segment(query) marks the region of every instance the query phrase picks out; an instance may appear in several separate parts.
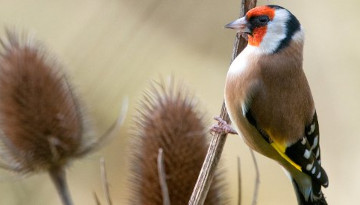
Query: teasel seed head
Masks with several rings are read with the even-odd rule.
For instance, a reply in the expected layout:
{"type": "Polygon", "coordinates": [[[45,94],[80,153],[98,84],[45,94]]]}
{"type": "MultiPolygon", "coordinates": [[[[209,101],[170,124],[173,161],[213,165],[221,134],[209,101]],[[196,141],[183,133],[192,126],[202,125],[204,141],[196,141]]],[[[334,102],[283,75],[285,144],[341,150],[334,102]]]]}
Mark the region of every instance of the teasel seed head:
{"type": "Polygon", "coordinates": [[[7,39],[1,39],[2,49],[0,55],[0,139],[2,143],[1,152],[1,158],[8,169],[23,173],[32,173],[54,169],[67,165],[70,160],[81,155],[84,148],[84,121],[81,109],[79,106],[78,101],[70,86],[59,62],[53,57],[38,43],[24,35],[20,36],[11,31],[7,31],[7,39]]]}
{"type": "MultiPolygon", "coordinates": [[[[169,198],[172,205],[182,205],[188,203],[199,173],[208,148],[208,131],[205,126],[203,120],[203,115],[198,112],[197,106],[193,99],[180,83],[175,84],[174,80],[172,77],[169,83],[152,83],[150,91],[146,93],[139,107],[135,125],[134,143],[131,149],[135,157],[131,162],[134,176],[129,180],[132,184],[132,195],[130,200],[131,204],[162,205],[164,198],[160,184],[157,160],[160,148],[162,151],[169,198]]],[[[207,198],[204,204],[226,204],[224,194],[223,180],[220,172],[215,176],[207,198]]]]}

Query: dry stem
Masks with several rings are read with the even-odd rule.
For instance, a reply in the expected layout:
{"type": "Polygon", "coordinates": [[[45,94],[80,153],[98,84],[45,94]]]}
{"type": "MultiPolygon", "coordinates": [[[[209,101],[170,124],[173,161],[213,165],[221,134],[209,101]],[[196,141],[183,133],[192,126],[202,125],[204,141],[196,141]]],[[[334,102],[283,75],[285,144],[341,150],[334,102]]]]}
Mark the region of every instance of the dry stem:
{"type": "Polygon", "coordinates": [[[256,173],[255,184],[254,190],[253,197],[252,205],[256,205],[257,203],[258,194],[260,182],[260,177],[259,170],[256,158],[252,149],[248,148],[250,149],[250,151],[254,164],[256,173]]]}
{"type": "MultiPolygon", "coordinates": [[[[213,136],[205,159],[197,181],[194,188],[192,195],[188,204],[191,205],[203,205],[211,184],[217,165],[220,159],[223,148],[226,141],[226,134],[219,135],[213,136]]],[[[244,38],[240,38],[241,34],[237,34],[234,44],[233,51],[232,62],[236,57],[245,47],[247,43],[244,38]]],[[[242,6],[240,14],[242,16],[250,9],[255,7],[257,0],[242,0],[242,6]]],[[[230,124],[230,120],[228,115],[226,109],[224,102],[223,101],[220,117],[230,124]]]]}
{"type": "Polygon", "coordinates": [[[238,205],[241,205],[242,196],[242,192],[241,179],[241,169],[240,162],[240,158],[238,155],[237,159],[238,171],[238,205]]]}
{"type": "Polygon", "coordinates": [[[166,180],[166,175],[164,163],[163,150],[162,148],[159,148],[158,156],[157,160],[159,179],[161,188],[163,199],[163,205],[170,205],[170,200],[168,188],[166,180]]]}
{"type": "Polygon", "coordinates": [[[55,168],[49,171],[50,176],[55,186],[63,204],[64,205],[73,205],[73,204],[70,193],[68,187],[66,179],[66,175],[65,170],[61,167],[57,168],[55,168]]]}
{"type": "Polygon", "coordinates": [[[77,153],[77,156],[83,156],[91,152],[93,152],[102,147],[102,145],[112,137],[115,131],[117,131],[117,129],[121,127],[125,120],[128,109],[128,99],[126,96],[123,100],[120,112],[116,121],[99,137],[94,141],[89,143],[88,145],[84,146],[84,148],[77,153]]]}
{"type": "Polygon", "coordinates": [[[112,205],[112,201],[110,196],[109,185],[106,172],[105,162],[104,158],[101,158],[100,161],[101,176],[102,182],[104,193],[107,203],[107,205],[112,205]]]}
{"type": "Polygon", "coordinates": [[[93,194],[95,202],[96,202],[96,205],[101,205],[100,201],[96,193],[94,192],[93,194]]]}

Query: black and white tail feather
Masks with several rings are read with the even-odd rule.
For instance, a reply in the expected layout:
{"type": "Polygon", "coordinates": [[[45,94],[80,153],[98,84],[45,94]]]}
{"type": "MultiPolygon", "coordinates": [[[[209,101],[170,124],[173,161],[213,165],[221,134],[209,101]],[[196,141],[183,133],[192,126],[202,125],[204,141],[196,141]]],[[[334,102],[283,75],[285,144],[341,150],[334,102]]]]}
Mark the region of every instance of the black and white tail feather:
{"type": "Polygon", "coordinates": [[[325,198],[321,190],[321,186],[326,187],[328,186],[328,179],[327,175],[325,171],[321,166],[321,161],[319,141],[320,137],[317,116],[316,112],[315,112],[312,123],[305,128],[305,137],[297,142],[286,149],[286,155],[296,163],[301,166],[302,172],[306,174],[311,177],[312,184],[310,189],[306,190],[302,190],[300,184],[298,184],[302,182],[297,182],[295,178],[292,178],[292,182],[297,196],[298,204],[301,205],[327,205],[325,198]],[[303,153],[303,156],[299,155],[299,153],[303,153]]]}

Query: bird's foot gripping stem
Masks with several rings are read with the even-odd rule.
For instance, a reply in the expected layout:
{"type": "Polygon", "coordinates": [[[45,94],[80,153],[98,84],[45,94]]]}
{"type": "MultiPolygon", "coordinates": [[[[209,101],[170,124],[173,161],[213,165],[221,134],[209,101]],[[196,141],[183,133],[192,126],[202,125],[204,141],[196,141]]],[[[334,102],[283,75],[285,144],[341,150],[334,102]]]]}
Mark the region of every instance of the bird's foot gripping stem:
{"type": "Polygon", "coordinates": [[[219,134],[238,134],[236,130],[231,127],[227,122],[220,117],[214,117],[214,118],[218,123],[214,125],[210,128],[210,132],[212,135],[219,134]]]}

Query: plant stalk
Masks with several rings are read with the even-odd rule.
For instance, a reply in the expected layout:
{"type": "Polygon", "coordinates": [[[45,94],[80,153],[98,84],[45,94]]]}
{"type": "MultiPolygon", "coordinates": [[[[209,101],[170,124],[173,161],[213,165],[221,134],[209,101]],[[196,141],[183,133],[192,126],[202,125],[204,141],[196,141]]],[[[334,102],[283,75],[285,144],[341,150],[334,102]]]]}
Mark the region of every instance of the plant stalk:
{"type": "MultiPolygon", "coordinates": [[[[227,134],[221,134],[213,136],[206,156],[200,172],[192,194],[190,199],[188,205],[203,205],[210,187],[212,181],[215,173],[216,168],[221,156],[223,148],[225,144],[227,134]]],[[[236,36],[233,49],[233,53],[231,63],[237,56],[247,45],[247,41],[238,33],[236,36]]],[[[257,0],[242,0],[240,16],[244,16],[249,9],[256,7],[257,0]]],[[[223,102],[221,110],[220,117],[224,120],[229,124],[231,123],[225,106],[225,103],[223,102]]]]}
{"type": "Polygon", "coordinates": [[[61,199],[63,205],[73,205],[72,199],[69,191],[67,183],[65,169],[64,171],[63,167],[56,167],[58,168],[54,168],[49,171],[49,174],[52,180],[61,199]]]}

